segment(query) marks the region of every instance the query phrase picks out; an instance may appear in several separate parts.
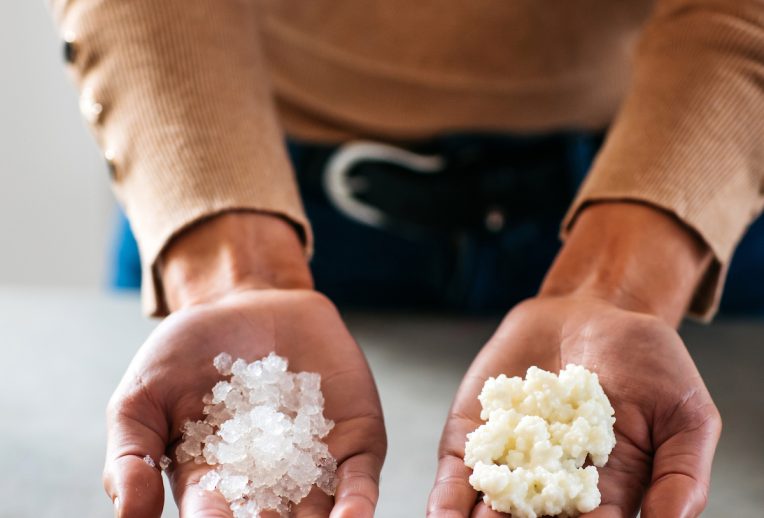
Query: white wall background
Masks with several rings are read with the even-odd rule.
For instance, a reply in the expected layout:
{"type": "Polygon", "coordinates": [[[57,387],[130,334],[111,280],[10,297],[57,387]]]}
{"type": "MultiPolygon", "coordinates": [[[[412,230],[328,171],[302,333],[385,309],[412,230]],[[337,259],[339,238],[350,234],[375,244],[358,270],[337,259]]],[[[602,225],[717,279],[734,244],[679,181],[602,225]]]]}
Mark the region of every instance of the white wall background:
{"type": "Polygon", "coordinates": [[[0,0],[0,284],[102,286],[105,282],[105,266],[106,249],[115,212],[105,163],[79,114],[76,90],[64,67],[60,41],[45,0],[0,0]]]}

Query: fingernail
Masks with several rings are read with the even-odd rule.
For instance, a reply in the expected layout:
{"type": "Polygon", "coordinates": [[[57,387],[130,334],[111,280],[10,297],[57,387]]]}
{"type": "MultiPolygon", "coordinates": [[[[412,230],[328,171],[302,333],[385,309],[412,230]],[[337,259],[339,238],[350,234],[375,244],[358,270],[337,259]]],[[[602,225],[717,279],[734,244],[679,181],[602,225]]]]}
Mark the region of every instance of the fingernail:
{"type": "Polygon", "coordinates": [[[115,516],[117,518],[119,517],[120,501],[119,497],[116,497],[113,502],[114,506],[115,516]]]}

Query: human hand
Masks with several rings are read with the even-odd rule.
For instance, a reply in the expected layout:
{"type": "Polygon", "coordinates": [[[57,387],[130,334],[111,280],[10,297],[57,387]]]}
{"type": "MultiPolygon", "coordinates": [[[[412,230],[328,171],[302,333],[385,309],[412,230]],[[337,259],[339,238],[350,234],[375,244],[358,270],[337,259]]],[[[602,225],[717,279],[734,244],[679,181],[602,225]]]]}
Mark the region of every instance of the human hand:
{"type": "Polygon", "coordinates": [[[429,515],[435,517],[493,518],[503,516],[481,502],[476,504],[476,493],[467,481],[471,472],[463,463],[465,436],[482,424],[478,396],[486,379],[501,374],[523,377],[528,367],[534,365],[556,373],[569,363],[579,364],[596,373],[615,410],[616,445],[606,466],[599,469],[602,505],[586,517],[630,517],[636,515],[643,497],[642,514],[644,518],[698,516],[705,505],[712,459],[720,431],[720,418],[699,374],[677,333],[658,318],[622,309],[597,299],[578,297],[540,297],[523,303],[511,312],[471,365],[456,395],[441,441],[437,479],[430,498],[429,515]]]}
{"type": "MultiPolygon", "coordinates": [[[[211,362],[222,351],[251,362],[273,352],[288,359],[290,370],[316,372],[321,375],[321,386],[325,399],[325,416],[335,421],[335,427],[326,439],[330,450],[338,462],[338,485],[335,497],[328,496],[316,488],[293,510],[296,517],[371,517],[377,500],[379,472],[385,455],[386,439],[381,408],[373,379],[364,357],[333,306],[325,297],[309,289],[291,288],[267,288],[264,281],[258,280],[256,288],[237,281],[234,289],[220,290],[201,281],[199,286],[184,281],[182,290],[169,300],[193,302],[186,303],[158,326],[136,355],[110,401],[108,411],[108,442],[104,482],[120,518],[159,518],[164,498],[161,472],[141,460],[147,454],[156,461],[165,453],[175,460],[167,472],[181,517],[215,518],[233,516],[220,493],[203,491],[196,484],[211,467],[190,462],[178,464],[173,453],[181,437],[180,428],[185,421],[202,419],[202,399],[221,378],[211,362]]],[[[186,268],[180,278],[191,281],[186,268]]]]}
{"type": "Polygon", "coordinates": [[[686,310],[690,298],[710,263],[710,254],[704,245],[675,220],[656,210],[635,204],[597,204],[583,213],[547,277],[539,296],[514,308],[471,365],[457,393],[441,439],[438,471],[428,506],[428,516],[455,518],[490,518],[502,516],[479,501],[468,481],[471,470],[463,464],[465,436],[481,424],[478,395],[486,378],[500,374],[523,376],[531,364],[556,373],[568,363],[581,364],[596,373],[615,410],[616,445],[606,466],[599,470],[602,505],[587,517],[634,517],[640,509],[644,518],[697,517],[705,506],[712,459],[721,428],[721,419],[691,359],[674,328],[686,310]]]}

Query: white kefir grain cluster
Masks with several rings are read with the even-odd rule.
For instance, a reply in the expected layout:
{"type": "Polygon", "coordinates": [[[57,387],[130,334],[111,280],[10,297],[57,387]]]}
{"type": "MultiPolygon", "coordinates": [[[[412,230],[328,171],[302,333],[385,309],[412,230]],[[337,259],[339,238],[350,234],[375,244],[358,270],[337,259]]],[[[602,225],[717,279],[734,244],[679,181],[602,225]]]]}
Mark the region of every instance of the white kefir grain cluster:
{"type": "Polygon", "coordinates": [[[229,503],[235,518],[257,518],[262,510],[274,510],[287,517],[291,503],[299,503],[315,485],[328,494],[334,494],[336,463],[323,439],[333,427],[333,422],[323,417],[324,400],[320,388],[320,375],[313,373],[287,371],[287,360],[274,354],[249,364],[241,359],[234,361],[228,354],[220,354],[213,362],[221,375],[231,375],[230,381],[220,381],[204,399],[204,421],[185,423],[183,430],[183,440],[176,451],[179,462],[205,463],[215,467],[202,478],[200,485],[204,490],[220,492],[229,503]]]}
{"type": "Polygon", "coordinates": [[[467,435],[464,461],[474,471],[469,480],[472,486],[483,493],[484,502],[495,510],[510,514],[515,518],[535,518],[539,516],[575,516],[595,509],[600,503],[597,466],[604,466],[615,444],[613,426],[615,421],[613,408],[599,383],[597,375],[578,365],[569,364],[558,376],[533,366],[528,369],[526,378],[499,376],[486,381],[479,397],[482,407],[481,417],[486,423],[467,435]],[[588,457],[594,466],[582,467],[588,457]]]}

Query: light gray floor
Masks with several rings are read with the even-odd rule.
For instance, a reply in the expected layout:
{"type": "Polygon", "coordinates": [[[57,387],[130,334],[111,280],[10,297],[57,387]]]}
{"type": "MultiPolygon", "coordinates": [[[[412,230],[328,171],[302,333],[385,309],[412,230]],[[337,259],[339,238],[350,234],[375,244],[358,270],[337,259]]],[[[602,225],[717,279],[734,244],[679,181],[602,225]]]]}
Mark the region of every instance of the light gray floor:
{"type": "MultiPolygon", "coordinates": [[[[137,299],[68,291],[0,289],[0,468],[0,518],[112,517],[111,507],[99,484],[104,442],[103,407],[133,353],[154,325],[140,316],[137,299]]],[[[495,320],[396,315],[347,315],[350,328],[366,352],[378,381],[388,424],[390,450],[383,474],[379,518],[404,518],[421,516],[435,467],[435,452],[440,429],[453,393],[472,356],[493,330],[495,320]]],[[[761,517],[764,513],[764,449],[762,442],[764,423],[764,322],[718,322],[710,327],[689,326],[682,332],[723,415],[725,427],[714,468],[712,493],[705,517],[761,517]]],[[[166,517],[178,516],[168,501],[166,517]]]]}

